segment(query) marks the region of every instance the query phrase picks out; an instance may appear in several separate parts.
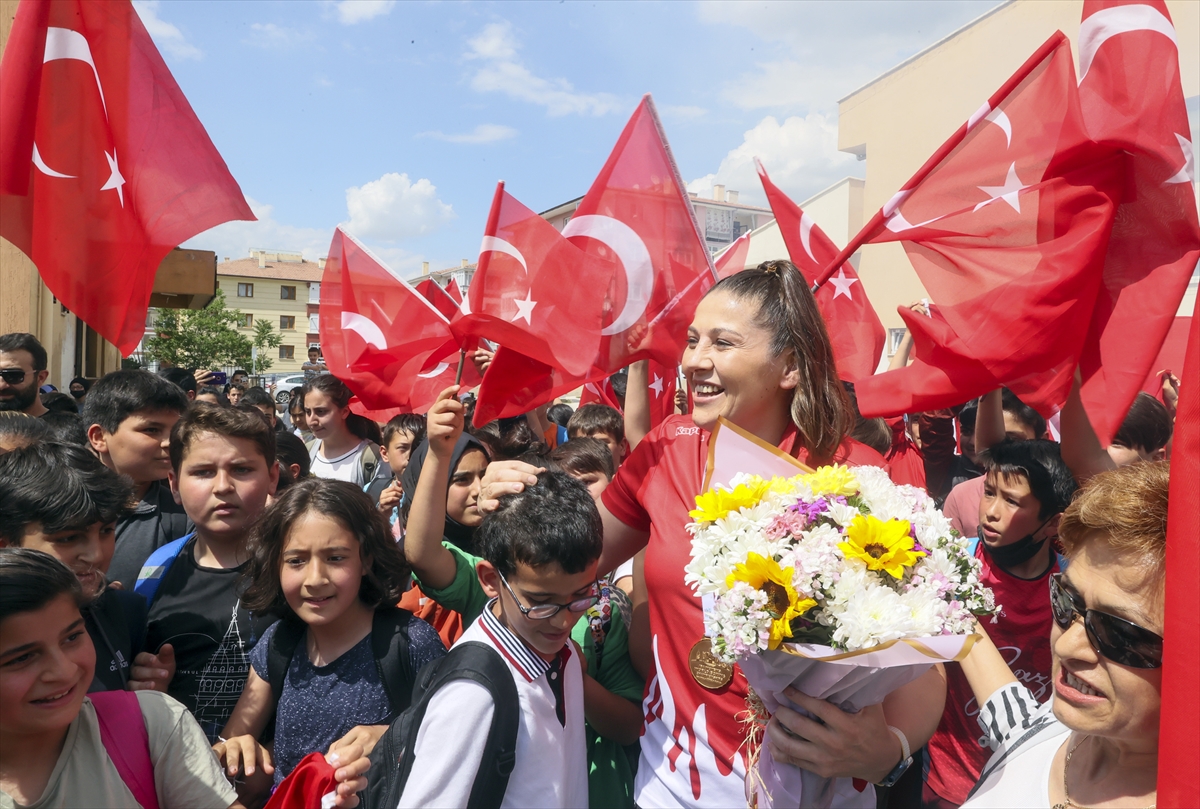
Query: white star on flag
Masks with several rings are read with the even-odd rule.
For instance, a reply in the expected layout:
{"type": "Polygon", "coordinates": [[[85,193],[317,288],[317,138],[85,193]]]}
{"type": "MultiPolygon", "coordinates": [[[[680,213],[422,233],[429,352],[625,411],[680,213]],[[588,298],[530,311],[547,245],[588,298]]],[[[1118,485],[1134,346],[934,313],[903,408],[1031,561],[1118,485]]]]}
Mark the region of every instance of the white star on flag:
{"type": "Polygon", "coordinates": [[[661,396],[663,392],[663,379],[656,374],[653,380],[648,387],[655,392],[656,398],[661,396]]]}
{"type": "Polygon", "coordinates": [[[852,285],[860,280],[846,276],[844,267],[838,269],[840,274],[829,278],[829,282],[833,284],[835,288],[833,299],[843,295],[854,301],[851,291],[852,285]]]}
{"type": "Polygon", "coordinates": [[[1184,163],[1178,172],[1170,178],[1163,183],[1170,184],[1195,182],[1195,159],[1190,140],[1181,135],[1176,133],[1176,137],[1182,150],[1184,163]]]}
{"type": "Polygon", "coordinates": [[[518,310],[516,315],[512,318],[511,322],[515,322],[520,319],[524,319],[528,325],[532,326],[531,319],[531,314],[537,302],[531,299],[531,290],[528,291],[525,299],[521,299],[513,300],[518,310]]]}
{"type": "Polygon", "coordinates": [[[1020,213],[1019,195],[1020,191],[1031,186],[1022,185],[1015,169],[1015,163],[1012,163],[1009,170],[1003,186],[983,186],[977,187],[989,195],[989,199],[976,205],[974,209],[976,211],[997,199],[1001,199],[1012,207],[1016,212],[1020,213]]]}
{"type": "Polygon", "coordinates": [[[105,184],[100,190],[117,190],[120,203],[123,208],[123,186],[126,181],[119,171],[115,150],[111,156],[105,151],[105,156],[109,164],[110,170],[110,176],[105,184]]]}

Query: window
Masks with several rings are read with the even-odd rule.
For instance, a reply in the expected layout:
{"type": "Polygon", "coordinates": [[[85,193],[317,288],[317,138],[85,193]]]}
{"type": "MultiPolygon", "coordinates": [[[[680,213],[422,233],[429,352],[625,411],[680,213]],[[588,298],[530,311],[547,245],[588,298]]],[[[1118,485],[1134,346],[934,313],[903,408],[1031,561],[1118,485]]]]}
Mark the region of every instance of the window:
{"type": "Polygon", "coordinates": [[[889,328],[889,332],[888,349],[887,353],[889,357],[894,355],[897,351],[902,340],[907,330],[905,327],[899,328],[889,328]]]}
{"type": "Polygon", "coordinates": [[[320,282],[309,283],[309,294],[308,303],[313,304],[319,304],[320,288],[320,282]]]}
{"type": "Polygon", "coordinates": [[[319,324],[319,315],[313,314],[308,316],[308,332],[313,333],[318,333],[320,329],[319,324]]]}
{"type": "Polygon", "coordinates": [[[296,286],[280,286],[280,296],[281,300],[296,300],[296,286]]]}
{"type": "Polygon", "coordinates": [[[279,326],[280,330],[291,330],[295,328],[295,316],[280,316],[280,321],[279,326]]]}
{"type": "Polygon", "coordinates": [[[242,328],[253,328],[253,314],[242,314],[242,320],[240,324],[242,328]]]}
{"type": "Polygon", "coordinates": [[[254,297],[254,287],[253,283],[239,283],[237,289],[237,297],[254,297]]]}
{"type": "Polygon", "coordinates": [[[286,345],[281,345],[279,348],[279,359],[283,359],[290,360],[294,359],[294,346],[286,345]]]}

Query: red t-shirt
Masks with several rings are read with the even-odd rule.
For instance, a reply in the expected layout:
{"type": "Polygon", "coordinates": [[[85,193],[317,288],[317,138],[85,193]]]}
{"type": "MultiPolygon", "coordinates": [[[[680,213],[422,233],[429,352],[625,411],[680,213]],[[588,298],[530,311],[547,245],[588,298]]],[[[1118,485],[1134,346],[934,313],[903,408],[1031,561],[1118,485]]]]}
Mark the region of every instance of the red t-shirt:
{"type": "MultiPolygon", "coordinates": [[[[1050,637],[1052,616],[1049,598],[1049,575],[1060,570],[1057,558],[1045,575],[1033,580],[1023,580],[1008,574],[995,565],[980,542],[975,554],[983,563],[981,584],[991,588],[1002,610],[995,624],[984,618],[984,627],[1019,681],[1028,688],[1039,701],[1044,702],[1052,695],[1050,637]]],[[[931,764],[927,785],[942,798],[956,805],[963,803],[976,783],[992,751],[978,740],[983,735],[976,720],[979,709],[967,680],[957,665],[947,665],[947,695],[943,718],[928,747],[931,764]]]]}
{"type": "MultiPolygon", "coordinates": [[[[704,636],[702,599],[684,582],[684,568],[690,559],[691,539],[685,528],[701,488],[707,460],[709,433],[696,426],[690,416],[672,415],[652,430],[625,461],[601,498],[610,513],[629,526],[649,533],[645,569],[654,659],[643,702],[645,722],[634,798],[640,807],[744,806],[745,759],[739,751],[746,731],[736,717],[744,711],[748,685],[739,668],[728,686],[714,691],[702,687],[693,679],[688,663],[691,647],[704,636]]],[[[862,443],[847,438],[834,461],[851,465],[888,466],[881,455],[862,443]]],[[[794,445],[798,435],[793,425],[778,446],[805,462],[808,454],[794,445]]]]}
{"type": "Polygon", "coordinates": [[[887,420],[893,434],[892,445],[886,456],[886,460],[890,467],[892,480],[899,485],[909,485],[926,490],[926,477],[924,457],[922,451],[911,439],[906,432],[904,419],[901,417],[887,420]]]}

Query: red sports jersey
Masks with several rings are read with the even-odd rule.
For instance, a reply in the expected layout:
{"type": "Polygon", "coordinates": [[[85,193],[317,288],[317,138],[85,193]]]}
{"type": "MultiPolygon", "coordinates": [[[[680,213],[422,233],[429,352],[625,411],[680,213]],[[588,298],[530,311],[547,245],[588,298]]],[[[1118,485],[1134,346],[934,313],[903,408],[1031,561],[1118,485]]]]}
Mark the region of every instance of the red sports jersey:
{"type": "MultiPolygon", "coordinates": [[[[993,590],[996,602],[1001,608],[996,624],[985,620],[984,627],[1019,681],[1031,690],[1038,700],[1044,702],[1052,695],[1050,637],[1052,617],[1049,596],[1049,575],[1060,570],[1057,560],[1045,574],[1034,580],[1019,579],[1001,570],[986,553],[981,542],[975,554],[983,563],[981,583],[993,590]]],[[[947,665],[946,670],[948,687],[943,719],[928,745],[931,766],[927,785],[942,798],[956,805],[962,804],[977,781],[992,751],[979,742],[982,732],[976,720],[979,709],[967,680],[958,665],[947,665]]]]}
{"type": "MultiPolygon", "coordinates": [[[[697,684],[687,663],[692,646],[704,636],[702,600],[684,581],[684,568],[690,558],[691,541],[685,527],[703,483],[710,433],[696,426],[689,415],[669,417],[637,445],[601,498],[608,510],[625,524],[650,533],[645,566],[654,659],[643,702],[645,720],[635,794],[639,807],[739,806],[745,804],[744,781],[747,766],[740,750],[746,729],[736,717],[744,711],[748,685],[739,668],[728,686],[714,691],[697,684]]],[[[846,464],[888,467],[881,454],[852,439],[846,439],[834,461],[846,464]]],[[[798,432],[791,426],[779,444],[780,448],[807,462],[807,453],[796,445],[798,432]]]]}

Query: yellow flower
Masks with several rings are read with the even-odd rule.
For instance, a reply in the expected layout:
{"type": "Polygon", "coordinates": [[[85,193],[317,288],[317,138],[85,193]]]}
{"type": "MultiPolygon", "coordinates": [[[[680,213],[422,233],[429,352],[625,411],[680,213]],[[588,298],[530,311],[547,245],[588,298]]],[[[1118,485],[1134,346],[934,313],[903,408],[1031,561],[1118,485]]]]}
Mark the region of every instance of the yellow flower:
{"type": "Polygon", "coordinates": [[[914,565],[919,557],[925,556],[925,552],[913,550],[914,541],[910,534],[910,523],[905,520],[894,520],[882,521],[873,516],[858,515],[847,529],[847,541],[838,544],[846,559],[861,559],[870,570],[883,570],[898,580],[902,578],[905,568],[914,565]]]}
{"type": "Polygon", "coordinates": [[[825,494],[848,497],[858,493],[859,489],[857,481],[852,471],[847,467],[840,465],[822,466],[811,474],[804,476],[803,481],[818,495],[825,494]]]}
{"type": "Polygon", "coordinates": [[[714,522],[724,517],[731,512],[757,505],[770,488],[770,483],[757,477],[751,479],[748,483],[740,484],[731,490],[716,487],[695,497],[697,508],[688,513],[696,522],[714,522]]]}
{"type": "Polygon", "coordinates": [[[816,606],[816,601],[809,598],[801,598],[792,585],[793,568],[782,569],[777,561],[754,552],[749,552],[746,563],[737,565],[733,573],[727,576],[726,585],[731,588],[735,582],[740,581],[766,593],[768,597],[768,610],[772,619],[768,649],[775,650],[784,639],[792,637],[791,621],[816,606]]]}

